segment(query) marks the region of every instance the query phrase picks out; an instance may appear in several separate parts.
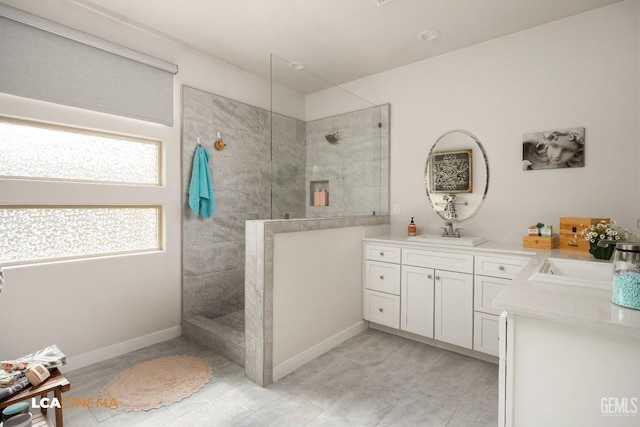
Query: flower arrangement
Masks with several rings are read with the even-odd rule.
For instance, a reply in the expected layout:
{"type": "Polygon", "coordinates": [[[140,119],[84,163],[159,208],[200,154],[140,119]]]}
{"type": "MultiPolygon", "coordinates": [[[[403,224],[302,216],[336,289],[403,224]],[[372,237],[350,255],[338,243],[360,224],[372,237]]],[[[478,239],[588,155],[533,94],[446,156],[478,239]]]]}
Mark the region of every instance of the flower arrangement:
{"type": "Polygon", "coordinates": [[[617,223],[612,219],[610,223],[603,221],[582,229],[580,233],[590,245],[589,251],[596,259],[610,259],[616,246],[610,243],[607,247],[598,246],[598,242],[601,240],[625,241],[630,235],[629,231],[626,228],[622,233],[620,227],[615,227],[617,223]]]}

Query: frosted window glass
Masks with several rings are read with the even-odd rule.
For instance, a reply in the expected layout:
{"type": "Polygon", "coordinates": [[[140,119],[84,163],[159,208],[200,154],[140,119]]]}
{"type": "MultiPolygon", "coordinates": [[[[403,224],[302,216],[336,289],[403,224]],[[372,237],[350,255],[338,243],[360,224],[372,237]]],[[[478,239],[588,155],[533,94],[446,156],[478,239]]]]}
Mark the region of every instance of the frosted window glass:
{"type": "Polygon", "coordinates": [[[66,180],[75,181],[92,181],[137,184],[159,184],[159,143],[155,141],[134,140],[121,137],[96,134],[80,130],[37,126],[24,123],[0,120],[0,176],[66,180]]]}
{"type": "Polygon", "coordinates": [[[160,249],[159,221],[160,211],[159,207],[93,208],[71,207],[73,208],[0,208],[0,264],[7,263],[90,256],[160,249]]]}

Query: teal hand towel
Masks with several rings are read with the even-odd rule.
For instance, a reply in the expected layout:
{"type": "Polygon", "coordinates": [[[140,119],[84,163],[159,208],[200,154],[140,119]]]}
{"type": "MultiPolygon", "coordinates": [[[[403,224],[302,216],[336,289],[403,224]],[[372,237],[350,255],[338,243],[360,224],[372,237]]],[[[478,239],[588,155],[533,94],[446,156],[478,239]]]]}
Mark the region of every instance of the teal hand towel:
{"type": "Polygon", "coordinates": [[[209,154],[205,148],[198,146],[194,155],[191,179],[188,192],[189,196],[189,204],[195,215],[202,214],[202,217],[209,218],[216,209],[211,179],[208,166],[209,154]]]}

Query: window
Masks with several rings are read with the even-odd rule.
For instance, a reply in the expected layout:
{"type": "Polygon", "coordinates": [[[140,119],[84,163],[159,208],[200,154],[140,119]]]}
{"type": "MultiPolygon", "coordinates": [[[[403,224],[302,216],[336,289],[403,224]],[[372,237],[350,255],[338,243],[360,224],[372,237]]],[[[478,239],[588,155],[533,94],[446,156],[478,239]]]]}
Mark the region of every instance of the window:
{"type": "Polygon", "coordinates": [[[0,123],[0,176],[8,177],[121,183],[159,185],[159,141],[105,134],[70,128],[59,127],[30,122],[17,121],[1,118],[0,123]]]}
{"type": "MultiPolygon", "coordinates": [[[[55,181],[63,187],[67,183],[81,183],[87,186],[84,190],[74,186],[74,191],[92,193],[97,190],[93,183],[147,187],[160,186],[161,141],[137,138],[0,117],[0,179],[40,180],[55,181]]],[[[23,206],[0,205],[0,264],[17,264],[64,259],[161,250],[162,209],[155,205],[125,205],[118,200],[120,191],[113,192],[113,188],[106,192],[112,195],[109,202],[99,206],[79,205],[43,206],[36,203],[23,206]]]]}
{"type": "Polygon", "coordinates": [[[4,263],[15,263],[136,252],[160,249],[159,244],[160,238],[159,233],[160,207],[64,207],[60,208],[42,207],[12,208],[0,208],[0,260],[4,263]]]}

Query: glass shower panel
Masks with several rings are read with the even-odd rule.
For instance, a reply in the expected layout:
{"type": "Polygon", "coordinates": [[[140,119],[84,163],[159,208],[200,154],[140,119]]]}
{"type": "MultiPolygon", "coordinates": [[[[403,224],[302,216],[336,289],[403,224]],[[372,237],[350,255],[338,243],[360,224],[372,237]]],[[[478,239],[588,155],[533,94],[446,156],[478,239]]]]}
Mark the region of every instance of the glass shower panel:
{"type": "Polygon", "coordinates": [[[388,184],[389,142],[388,131],[389,105],[376,106],[364,99],[313,74],[300,64],[272,55],[271,61],[272,85],[272,168],[271,172],[272,218],[320,218],[388,214],[388,184]]]}

